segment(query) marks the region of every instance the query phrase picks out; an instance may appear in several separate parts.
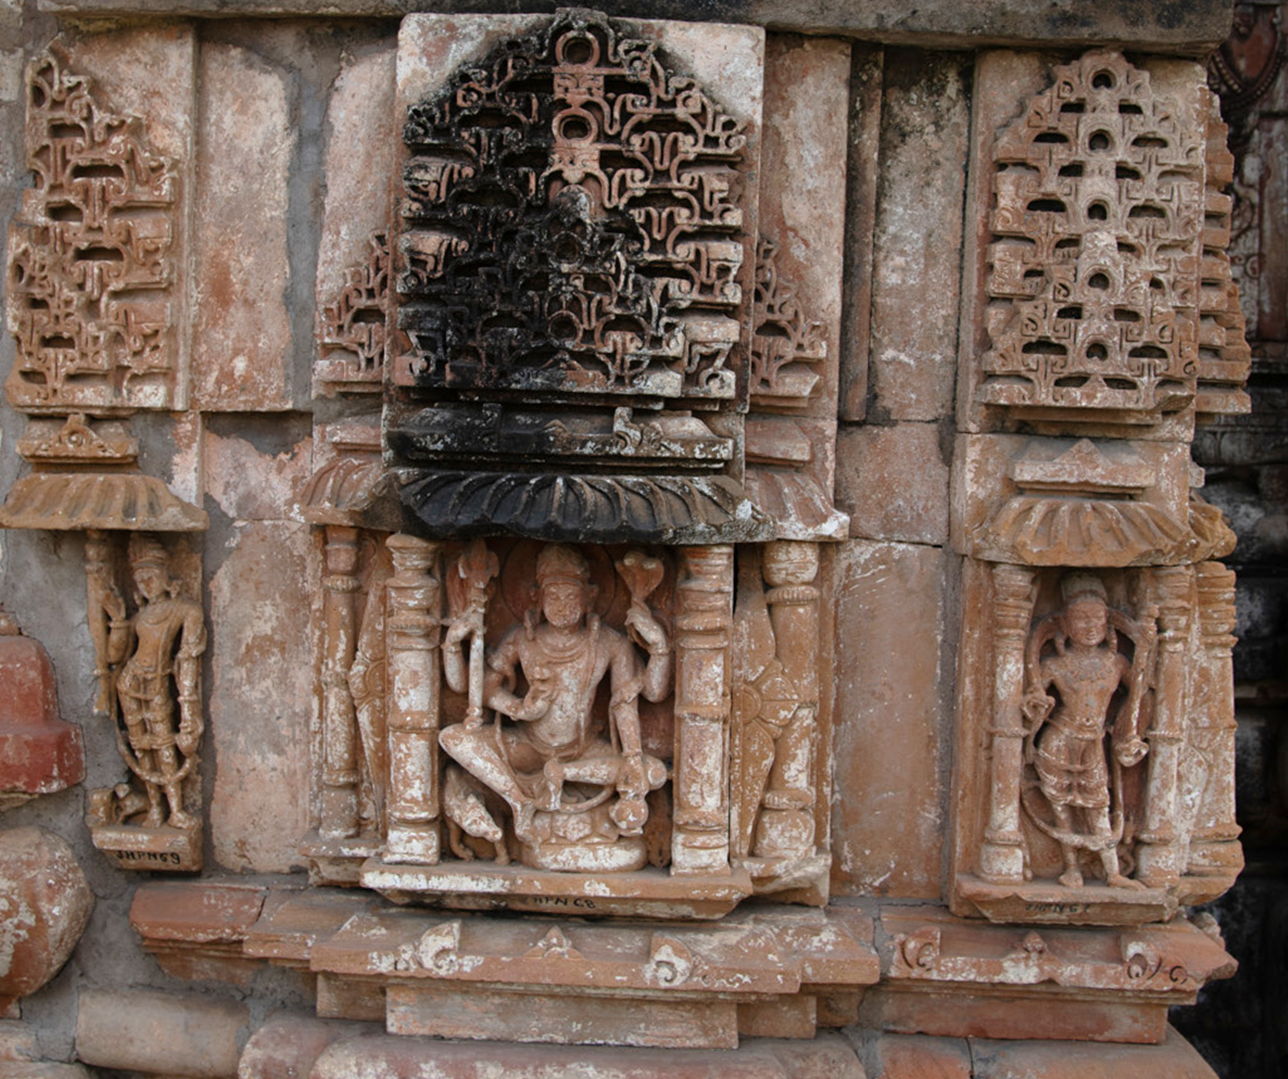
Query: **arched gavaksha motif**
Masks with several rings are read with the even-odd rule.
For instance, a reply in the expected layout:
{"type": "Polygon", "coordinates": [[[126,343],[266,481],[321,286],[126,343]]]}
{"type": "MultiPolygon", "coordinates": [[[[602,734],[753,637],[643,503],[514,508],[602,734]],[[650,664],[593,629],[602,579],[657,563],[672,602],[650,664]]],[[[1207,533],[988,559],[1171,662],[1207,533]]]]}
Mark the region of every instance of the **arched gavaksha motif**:
{"type": "Polygon", "coordinates": [[[1205,200],[1205,129],[1176,101],[1153,90],[1148,74],[1114,53],[1094,52],[1056,70],[1055,81],[997,138],[989,266],[987,327],[992,347],[985,353],[978,399],[982,404],[1037,410],[1060,409],[1062,418],[1151,424],[1193,402],[1199,357],[1199,296],[1205,200]]]}
{"type": "Polygon", "coordinates": [[[73,73],[52,53],[30,64],[27,74],[26,162],[37,177],[10,232],[7,284],[9,325],[17,341],[17,357],[5,390],[13,406],[33,412],[175,407],[178,391],[179,361],[173,319],[175,210],[178,199],[178,168],[153,149],[140,118],[113,113],[86,77],[73,73]]]}
{"type": "Polygon", "coordinates": [[[424,388],[451,387],[733,398],[744,300],[737,277],[744,258],[741,159],[746,139],[742,124],[723,112],[693,80],[670,73],[654,44],[626,36],[600,15],[566,11],[529,36],[507,40],[477,64],[460,68],[440,94],[409,107],[403,136],[411,154],[404,170],[398,325],[408,345],[395,367],[396,382],[424,388]]]}

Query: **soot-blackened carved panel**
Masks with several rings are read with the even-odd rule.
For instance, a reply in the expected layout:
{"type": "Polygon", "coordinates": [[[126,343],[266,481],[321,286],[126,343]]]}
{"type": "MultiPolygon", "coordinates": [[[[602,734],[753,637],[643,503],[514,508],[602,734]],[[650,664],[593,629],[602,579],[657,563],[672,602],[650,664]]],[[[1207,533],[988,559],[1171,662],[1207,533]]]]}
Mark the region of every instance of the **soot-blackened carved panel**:
{"type": "Polygon", "coordinates": [[[745,319],[743,290],[745,125],[719,107],[695,81],[667,70],[657,45],[628,35],[598,15],[566,11],[538,30],[500,43],[481,62],[460,67],[441,91],[409,107],[403,136],[409,152],[402,177],[398,328],[405,338],[394,368],[395,383],[420,387],[488,388],[733,399],[745,319]]]}
{"type": "Polygon", "coordinates": [[[993,152],[995,166],[986,324],[990,343],[976,397],[979,404],[1058,413],[1064,418],[1152,424],[1193,402],[1199,354],[1200,267],[1205,207],[1205,130],[1180,100],[1152,89],[1149,75],[1112,52],[1093,52],[1055,71],[1054,85],[1036,97],[1021,116],[1000,134],[993,152]]]}
{"type": "Polygon", "coordinates": [[[140,118],[119,115],[106,106],[87,78],[69,71],[54,53],[34,61],[27,71],[27,161],[37,180],[9,234],[8,321],[17,341],[17,358],[5,390],[14,406],[33,411],[174,406],[178,392],[178,346],[172,320],[173,286],[177,271],[173,252],[179,181],[177,165],[153,149],[140,118]]]}

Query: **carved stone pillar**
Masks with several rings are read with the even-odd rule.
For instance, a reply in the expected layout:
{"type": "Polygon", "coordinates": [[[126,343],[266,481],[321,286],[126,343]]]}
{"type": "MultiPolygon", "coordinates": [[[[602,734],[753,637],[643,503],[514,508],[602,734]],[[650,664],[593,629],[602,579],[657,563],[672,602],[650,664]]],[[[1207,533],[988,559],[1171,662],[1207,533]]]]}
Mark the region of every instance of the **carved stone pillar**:
{"type": "Polygon", "coordinates": [[[797,694],[797,709],[779,737],[753,844],[753,853],[760,857],[807,854],[813,852],[815,787],[813,765],[819,696],[818,687],[819,589],[812,584],[820,569],[817,544],[780,540],[765,547],[762,572],[770,589],[766,596],[777,644],[777,657],[797,694]]]}
{"type": "Polygon", "coordinates": [[[1201,874],[1237,872],[1242,864],[1242,854],[1235,841],[1240,833],[1235,814],[1235,784],[1234,769],[1236,724],[1234,712],[1232,649],[1237,640],[1232,633],[1235,623],[1235,573],[1218,562],[1203,562],[1196,567],[1199,625],[1205,660],[1195,688],[1195,706],[1191,711],[1198,729],[1195,733],[1209,768],[1193,827],[1188,869],[1201,874]]]}
{"type": "Polygon", "coordinates": [[[322,672],[323,783],[320,834],[329,839],[349,838],[357,834],[359,826],[359,783],[356,722],[353,699],[348,684],[348,674],[353,662],[355,649],[355,594],[360,584],[356,575],[358,559],[357,528],[329,524],[325,530],[324,619],[325,647],[322,672]]]}
{"type": "Polygon", "coordinates": [[[390,780],[387,833],[384,860],[392,863],[435,864],[440,860],[438,739],[440,688],[438,651],[441,601],[440,544],[397,533],[386,541],[393,560],[393,573],[388,582],[388,663],[390,686],[387,718],[390,780]]]}
{"type": "Polygon", "coordinates": [[[729,649],[732,635],[733,547],[728,545],[683,548],[676,606],[674,818],[672,874],[719,872],[728,868],[730,839],[727,794],[727,746],[731,696],[729,649]]]}
{"type": "Polygon", "coordinates": [[[1024,686],[1024,655],[1033,605],[1033,569],[1001,563],[993,567],[993,627],[995,662],[991,739],[991,764],[988,823],[980,852],[979,875],[992,882],[1021,882],[1024,878],[1024,839],[1020,822],[1020,786],[1024,732],[1022,705],[1024,686]]]}
{"type": "Polygon", "coordinates": [[[1158,665],[1155,686],[1154,718],[1146,738],[1149,745],[1148,770],[1143,827],[1139,835],[1137,879],[1153,887],[1164,887],[1178,883],[1183,867],[1176,823],[1178,775],[1181,747],[1185,734],[1187,690],[1187,648],[1192,611],[1192,566],[1159,567],[1152,573],[1151,590],[1159,611],[1158,665]]]}

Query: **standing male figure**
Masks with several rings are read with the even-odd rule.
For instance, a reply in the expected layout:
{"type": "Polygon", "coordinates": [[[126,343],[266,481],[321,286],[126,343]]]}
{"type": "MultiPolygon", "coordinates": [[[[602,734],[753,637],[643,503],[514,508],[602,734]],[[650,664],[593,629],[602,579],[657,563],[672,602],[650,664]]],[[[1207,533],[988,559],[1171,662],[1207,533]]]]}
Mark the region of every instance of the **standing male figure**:
{"type": "Polygon", "coordinates": [[[1149,749],[1134,731],[1133,666],[1118,648],[1117,634],[1110,624],[1104,584],[1092,574],[1071,574],[1062,581],[1063,611],[1057,616],[1058,628],[1053,638],[1039,630],[1029,644],[1029,686],[1023,706],[1031,730],[1031,759],[1037,771],[1040,788],[1055,817],[1055,829],[1044,828],[1060,842],[1065,868],[1058,881],[1066,887],[1082,887],[1083,877],[1077,860],[1080,848],[1098,852],[1109,886],[1139,888],[1145,886],[1121,874],[1117,846],[1120,835],[1110,824],[1111,790],[1104,741],[1108,729],[1113,754],[1121,767],[1137,765],[1149,749]],[[1110,718],[1112,703],[1120,688],[1129,690],[1129,700],[1122,705],[1131,720],[1122,734],[1110,718]],[[1054,641],[1055,655],[1040,656],[1047,639],[1054,641]]]}
{"type": "Polygon", "coordinates": [[[102,603],[111,621],[106,653],[109,667],[114,670],[114,687],[131,752],[122,756],[144,785],[148,806],[144,826],[156,829],[168,822],[171,827],[187,830],[199,822],[183,808],[183,783],[192,768],[204,726],[200,712],[199,673],[206,642],[201,605],[179,595],[168,571],[168,554],[160,542],[150,535],[132,533],[128,557],[140,601],[136,614],[127,618],[124,600],[112,587],[102,590],[102,603]],[[176,696],[179,714],[177,729],[173,717],[176,696]]]}

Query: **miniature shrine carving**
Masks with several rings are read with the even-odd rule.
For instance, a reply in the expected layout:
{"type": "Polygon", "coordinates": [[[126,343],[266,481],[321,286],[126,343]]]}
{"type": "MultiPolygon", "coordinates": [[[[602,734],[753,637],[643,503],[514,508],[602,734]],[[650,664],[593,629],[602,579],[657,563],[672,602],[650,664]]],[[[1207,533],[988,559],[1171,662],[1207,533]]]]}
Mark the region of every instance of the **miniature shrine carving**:
{"type": "MultiPolygon", "coordinates": [[[[1229,645],[1224,569],[1215,562],[1119,572],[1077,570],[1060,574],[1012,565],[992,566],[993,670],[982,802],[974,871],[958,872],[954,908],[1004,921],[1121,924],[1165,920],[1182,903],[1221,893],[1242,863],[1231,797],[1233,757],[1218,759],[1211,747],[1227,745],[1233,702],[1211,692],[1229,645]]],[[[967,698],[985,684],[967,678],[967,698]]],[[[979,731],[983,724],[968,718],[967,729],[979,731]]]]}
{"type": "Polygon", "coordinates": [[[1093,574],[1070,574],[1060,584],[1066,607],[1043,621],[1032,633],[1026,652],[1027,689],[1023,707],[1029,729],[1025,757],[1036,773],[1037,784],[1026,789],[1025,807],[1034,823],[1059,843],[1065,865],[1058,881],[1067,887],[1078,888],[1084,883],[1079,854],[1085,850],[1099,858],[1106,884],[1118,887],[1145,887],[1121,874],[1118,851],[1124,832],[1124,771],[1138,765],[1150,749],[1140,736],[1140,715],[1153,658],[1152,627],[1109,611],[1104,586],[1093,574]],[[1119,648],[1119,633],[1131,636],[1136,651],[1130,661],[1119,648]],[[1126,696],[1114,707],[1121,690],[1126,696]]]}
{"type": "Polygon", "coordinates": [[[397,357],[393,379],[402,385],[503,387],[570,392],[730,398],[735,394],[731,349],[738,345],[743,294],[737,277],[744,258],[738,172],[745,139],[740,126],[697,85],[666,70],[654,46],[589,12],[566,11],[527,38],[509,40],[478,63],[463,66],[435,98],[411,105],[403,134],[412,155],[405,168],[399,324],[411,347],[397,357]]]}
{"type": "Polygon", "coordinates": [[[370,252],[366,262],[346,270],[344,287],[334,301],[323,306],[318,316],[318,341],[320,355],[315,368],[315,381],[326,390],[342,390],[350,392],[380,392],[383,382],[390,267],[390,252],[387,233],[377,232],[370,237],[370,252]]]}
{"type": "Polygon", "coordinates": [[[171,557],[165,546],[151,534],[136,532],[128,540],[128,568],[135,595],[132,614],[114,579],[117,569],[112,549],[103,537],[92,535],[87,544],[88,611],[99,683],[96,709],[114,720],[119,751],[131,778],[113,788],[91,792],[88,814],[95,843],[129,868],[200,869],[199,750],[205,727],[200,692],[200,663],[207,644],[201,605],[183,595],[179,582],[171,575],[171,557]]]}
{"type": "Polygon", "coordinates": [[[17,339],[17,360],[5,387],[10,403],[23,410],[170,408],[182,405],[176,333],[172,324],[175,225],[180,183],[176,166],[151,148],[141,119],[113,113],[86,77],[71,72],[55,53],[33,62],[27,73],[27,161],[36,177],[36,187],[25,192],[22,210],[10,230],[7,293],[9,327],[17,339]]]}
{"type": "Polygon", "coordinates": [[[779,244],[762,235],[757,246],[753,341],[750,358],[751,399],[759,405],[801,406],[816,392],[823,377],[813,368],[826,358],[827,348],[823,324],[808,319],[795,294],[795,288],[780,274],[776,257],[779,244]]]}
{"type": "Polygon", "coordinates": [[[1193,402],[1199,354],[1200,265],[1205,206],[1203,129],[1186,121],[1181,104],[1153,90],[1149,75],[1114,53],[1092,52],[1056,70],[1054,85],[1031,101],[1024,115],[1000,133],[993,153],[996,164],[987,323],[990,342],[976,399],[982,404],[1060,413],[1066,421],[1103,419],[1149,425],[1193,402]]]}
{"type": "MultiPolygon", "coordinates": [[[[465,720],[442,730],[438,738],[445,752],[470,775],[503,798],[511,809],[513,833],[522,846],[521,861],[542,869],[637,870],[647,861],[642,829],[649,813],[644,797],[667,781],[666,764],[642,749],[637,699],[661,701],[671,692],[671,656],[666,632],[645,603],[662,579],[663,565],[637,551],[628,552],[616,565],[632,596],[625,620],[629,638],[603,624],[590,606],[595,589],[585,557],[570,547],[548,544],[536,557],[537,604],[488,654],[483,650],[487,584],[499,571],[499,562],[477,541],[447,580],[464,582],[467,596],[457,600],[443,641],[444,677],[452,691],[469,693],[465,720]],[[596,730],[592,715],[593,698],[605,677],[610,689],[606,731],[596,730]],[[467,636],[471,641],[468,673],[460,649],[467,636]],[[486,728],[484,707],[495,712],[496,726],[486,728]],[[642,666],[637,645],[649,655],[642,666]],[[515,722],[502,727],[502,716],[515,722]]],[[[500,833],[494,821],[485,835],[500,833]]]]}

